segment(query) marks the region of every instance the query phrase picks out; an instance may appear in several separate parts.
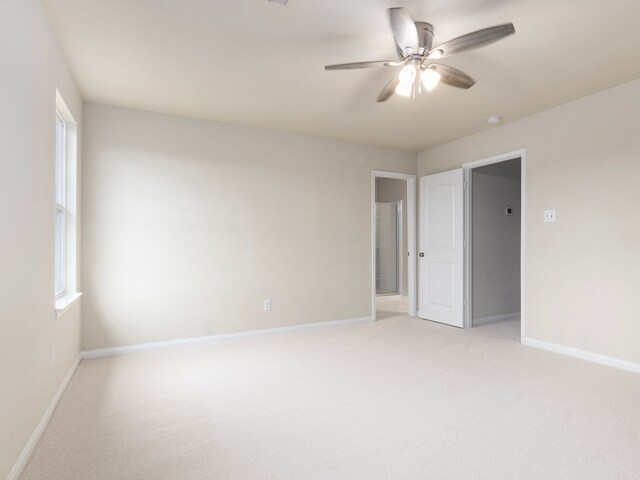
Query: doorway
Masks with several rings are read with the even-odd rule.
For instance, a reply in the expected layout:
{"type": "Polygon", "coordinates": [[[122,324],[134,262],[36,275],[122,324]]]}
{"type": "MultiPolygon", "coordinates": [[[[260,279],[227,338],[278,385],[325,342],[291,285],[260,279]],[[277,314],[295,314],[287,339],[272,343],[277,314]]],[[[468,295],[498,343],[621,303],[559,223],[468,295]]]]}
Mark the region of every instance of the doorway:
{"type": "Polygon", "coordinates": [[[522,342],[525,337],[524,318],[524,236],[525,214],[524,151],[517,151],[470,163],[464,166],[466,188],[465,263],[465,327],[490,327],[507,329],[522,342]]]}
{"type": "Polygon", "coordinates": [[[416,233],[415,208],[415,175],[391,172],[373,171],[372,176],[372,295],[372,316],[374,320],[404,315],[415,315],[416,272],[415,267],[415,237],[416,233]]]}

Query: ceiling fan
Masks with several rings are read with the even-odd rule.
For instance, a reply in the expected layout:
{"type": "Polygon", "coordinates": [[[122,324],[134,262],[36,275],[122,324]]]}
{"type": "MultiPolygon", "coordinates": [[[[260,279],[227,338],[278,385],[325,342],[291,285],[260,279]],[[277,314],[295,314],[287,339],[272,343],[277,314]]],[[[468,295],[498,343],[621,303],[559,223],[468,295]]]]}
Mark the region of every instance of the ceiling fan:
{"type": "Polygon", "coordinates": [[[377,102],[385,102],[395,93],[406,97],[419,95],[423,87],[429,92],[440,82],[459,88],[468,89],[476,83],[468,74],[449,66],[432,62],[433,60],[485,46],[516,32],[513,24],[509,23],[483,29],[455,38],[432,48],[434,29],[431,24],[424,22],[415,22],[405,8],[390,8],[389,13],[390,23],[395,43],[398,59],[394,60],[349,63],[325,66],[325,70],[342,70],[384,66],[391,67],[403,67],[383,89],[378,96],[377,102]]]}

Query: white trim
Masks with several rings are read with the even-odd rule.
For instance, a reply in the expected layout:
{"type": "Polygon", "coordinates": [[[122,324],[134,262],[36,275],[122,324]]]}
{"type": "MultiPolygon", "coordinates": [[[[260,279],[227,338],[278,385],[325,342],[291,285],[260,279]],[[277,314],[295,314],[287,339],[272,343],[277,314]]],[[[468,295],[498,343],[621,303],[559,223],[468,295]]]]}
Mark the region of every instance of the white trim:
{"type": "Polygon", "coordinates": [[[413,174],[395,172],[379,170],[372,170],[372,175],[373,173],[376,177],[389,178],[399,179],[406,180],[415,179],[417,175],[413,174]]]}
{"type": "Polygon", "coordinates": [[[514,320],[519,319],[520,315],[520,312],[516,312],[514,313],[504,314],[500,315],[490,316],[472,319],[472,326],[475,327],[489,324],[499,322],[514,320]]]}
{"type": "Polygon", "coordinates": [[[521,260],[520,273],[521,297],[520,314],[521,336],[521,343],[524,343],[526,338],[526,324],[525,320],[526,314],[526,232],[526,214],[527,210],[526,197],[526,153],[525,148],[517,151],[520,155],[521,161],[521,225],[520,233],[521,243],[521,260]]]}
{"type": "Polygon", "coordinates": [[[483,158],[478,160],[469,162],[462,165],[463,168],[468,168],[470,169],[501,162],[524,157],[526,153],[526,148],[516,150],[492,156],[483,158]]]}
{"type": "Polygon", "coordinates": [[[402,200],[399,200],[395,202],[396,204],[396,233],[397,231],[396,239],[397,243],[396,247],[397,253],[397,260],[396,258],[397,266],[396,270],[397,280],[397,294],[402,296],[404,285],[403,278],[404,272],[402,267],[403,265],[403,243],[404,239],[403,234],[403,225],[404,219],[403,217],[405,214],[402,200]]]}
{"type": "Polygon", "coordinates": [[[636,373],[640,373],[640,363],[636,363],[612,357],[607,356],[576,348],[543,341],[527,337],[523,343],[528,346],[553,352],[612,367],[636,373]]]}
{"type": "Polygon", "coordinates": [[[89,359],[127,354],[174,347],[180,346],[195,345],[210,343],[214,343],[249,338],[313,330],[337,327],[363,323],[369,323],[373,321],[373,317],[360,317],[358,318],[330,321],[273,328],[217,335],[172,340],[141,344],[97,349],[86,351],[82,351],[80,355],[82,359],[89,359]]]}
{"type": "Polygon", "coordinates": [[[56,106],[55,164],[55,175],[56,175],[54,219],[56,227],[56,244],[58,235],[57,219],[59,210],[61,215],[61,233],[60,258],[58,258],[58,250],[56,247],[56,260],[58,260],[55,274],[57,284],[58,274],[60,274],[60,290],[55,291],[55,299],[65,296],[67,290],[66,285],[67,254],[66,250],[67,246],[67,182],[66,176],[67,174],[67,133],[66,122],[56,106]],[[61,202],[57,202],[61,196],[61,202]]]}
{"type": "Polygon", "coordinates": [[[392,172],[376,170],[371,170],[371,290],[372,294],[371,301],[371,317],[375,322],[376,318],[376,277],[375,233],[376,223],[375,213],[376,195],[376,178],[391,178],[407,180],[407,205],[406,209],[407,227],[407,249],[409,254],[407,271],[408,287],[408,315],[412,316],[416,316],[417,304],[417,259],[416,246],[417,230],[416,207],[416,175],[396,172],[392,172]]]}
{"type": "Polygon", "coordinates": [[[59,318],[76,303],[78,302],[83,293],[81,291],[76,293],[68,293],[56,299],[55,304],[56,318],[59,318]]]}
{"type": "Polygon", "coordinates": [[[18,480],[21,473],[43,432],[50,420],[60,399],[65,391],[81,360],[80,355],[78,356],[65,376],[50,403],[47,409],[31,435],[13,467],[7,476],[7,480],[18,480]]]}
{"type": "Polygon", "coordinates": [[[465,249],[465,324],[467,328],[472,326],[471,265],[471,228],[472,222],[471,213],[471,170],[478,167],[501,162],[517,158],[521,158],[521,229],[520,233],[521,243],[520,250],[521,258],[520,273],[521,299],[520,312],[521,334],[521,343],[525,345],[526,333],[526,287],[525,283],[526,273],[526,149],[523,148],[474,161],[463,164],[465,175],[465,249]]]}
{"type": "Polygon", "coordinates": [[[464,174],[464,227],[465,231],[464,236],[464,328],[473,328],[473,320],[472,315],[473,309],[472,305],[473,301],[472,292],[472,244],[473,228],[472,207],[473,189],[471,168],[463,168],[464,174]]]}
{"type": "Polygon", "coordinates": [[[416,186],[417,175],[412,175],[407,181],[407,206],[406,210],[407,226],[407,247],[408,251],[407,270],[408,290],[407,288],[408,298],[408,316],[415,316],[417,309],[417,231],[416,186]]]}

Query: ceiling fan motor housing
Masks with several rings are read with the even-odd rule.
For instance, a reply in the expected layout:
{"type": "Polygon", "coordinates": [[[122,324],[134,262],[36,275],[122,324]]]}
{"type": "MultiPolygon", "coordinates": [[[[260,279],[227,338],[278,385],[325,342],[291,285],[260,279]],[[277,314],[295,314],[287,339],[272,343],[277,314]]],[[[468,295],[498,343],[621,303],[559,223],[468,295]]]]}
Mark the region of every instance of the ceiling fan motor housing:
{"type": "Polygon", "coordinates": [[[418,33],[419,41],[419,49],[417,53],[421,55],[426,54],[431,50],[433,42],[434,32],[434,27],[430,23],[424,22],[414,22],[418,33]]]}

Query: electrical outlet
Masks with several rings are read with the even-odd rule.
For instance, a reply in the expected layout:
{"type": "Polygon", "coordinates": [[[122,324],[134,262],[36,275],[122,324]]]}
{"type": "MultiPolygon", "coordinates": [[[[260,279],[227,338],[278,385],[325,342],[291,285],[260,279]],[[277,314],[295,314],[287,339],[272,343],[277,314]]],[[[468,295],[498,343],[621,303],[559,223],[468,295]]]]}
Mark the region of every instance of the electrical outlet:
{"type": "Polygon", "coordinates": [[[269,299],[265,299],[264,302],[264,311],[271,311],[271,300],[269,299]]]}
{"type": "Polygon", "coordinates": [[[551,209],[549,210],[545,210],[544,213],[544,222],[547,223],[555,222],[556,220],[556,211],[555,209],[551,209]]]}
{"type": "Polygon", "coordinates": [[[52,346],[50,350],[50,368],[54,368],[56,360],[56,355],[55,346],[52,346]]]}

